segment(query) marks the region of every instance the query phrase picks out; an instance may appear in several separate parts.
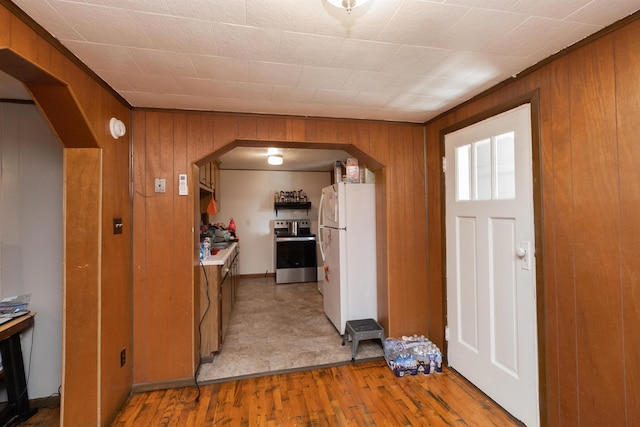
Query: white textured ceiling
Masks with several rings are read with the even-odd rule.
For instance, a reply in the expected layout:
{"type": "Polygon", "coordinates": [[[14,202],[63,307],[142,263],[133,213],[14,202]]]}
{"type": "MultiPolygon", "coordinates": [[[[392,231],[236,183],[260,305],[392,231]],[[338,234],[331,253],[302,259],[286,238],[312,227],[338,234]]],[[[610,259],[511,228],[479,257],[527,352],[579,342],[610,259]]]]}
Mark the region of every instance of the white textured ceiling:
{"type": "Polygon", "coordinates": [[[371,0],[350,13],[318,0],[12,0],[135,107],[148,107],[420,122],[424,122],[614,22],[640,9],[640,0],[371,0]]]}

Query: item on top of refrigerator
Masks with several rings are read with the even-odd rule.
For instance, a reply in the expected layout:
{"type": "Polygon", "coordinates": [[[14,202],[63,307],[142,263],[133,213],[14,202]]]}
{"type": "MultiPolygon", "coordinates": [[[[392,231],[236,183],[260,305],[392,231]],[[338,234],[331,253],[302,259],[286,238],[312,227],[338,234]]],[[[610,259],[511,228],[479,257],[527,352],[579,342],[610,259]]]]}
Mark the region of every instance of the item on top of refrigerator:
{"type": "Polygon", "coordinates": [[[346,183],[361,183],[360,176],[360,169],[358,161],[356,158],[348,158],[346,162],[346,183]]]}
{"type": "Polygon", "coordinates": [[[334,167],[334,179],[336,183],[341,182],[342,182],[343,170],[343,166],[342,162],[338,160],[338,161],[335,162],[334,167]]]}

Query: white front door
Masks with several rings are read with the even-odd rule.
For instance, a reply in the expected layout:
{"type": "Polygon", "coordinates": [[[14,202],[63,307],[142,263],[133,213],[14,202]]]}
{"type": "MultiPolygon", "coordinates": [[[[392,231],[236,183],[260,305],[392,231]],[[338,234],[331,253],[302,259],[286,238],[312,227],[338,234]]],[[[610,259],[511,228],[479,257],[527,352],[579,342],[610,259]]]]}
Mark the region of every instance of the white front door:
{"type": "Polygon", "coordinates": [[[448,363],[514,416],[530,427],[539,425],[537,338],[535,292],[535,270],[530,105],[526,104],[445,136],[446,168],[446,238],[447,278],[448,363]]]}

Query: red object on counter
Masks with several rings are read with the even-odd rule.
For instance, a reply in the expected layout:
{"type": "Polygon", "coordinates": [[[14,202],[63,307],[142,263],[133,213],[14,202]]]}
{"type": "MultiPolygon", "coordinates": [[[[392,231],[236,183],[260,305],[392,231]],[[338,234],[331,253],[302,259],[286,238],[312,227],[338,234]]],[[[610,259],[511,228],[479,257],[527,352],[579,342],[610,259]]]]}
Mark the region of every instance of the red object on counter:
{"type": "Polygon", "coordinates": [[[236,231],[236,226],[235,222],[233,218],[231,218],[228,226],[228,230],[231,232],[235,233],[236,231]]]}

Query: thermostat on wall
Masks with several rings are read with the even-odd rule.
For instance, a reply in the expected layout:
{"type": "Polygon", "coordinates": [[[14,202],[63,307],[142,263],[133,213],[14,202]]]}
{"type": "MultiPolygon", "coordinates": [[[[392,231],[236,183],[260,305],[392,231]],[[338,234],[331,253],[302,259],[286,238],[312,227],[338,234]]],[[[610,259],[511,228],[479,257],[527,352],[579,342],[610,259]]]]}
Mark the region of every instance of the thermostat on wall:
{"type": "Polygon", "coordinates": [[[179,195],[188,195],[187,179],[187,175],[185,174],[179,174],[179,187],[178,185],[179,191],[179,195]]]}

